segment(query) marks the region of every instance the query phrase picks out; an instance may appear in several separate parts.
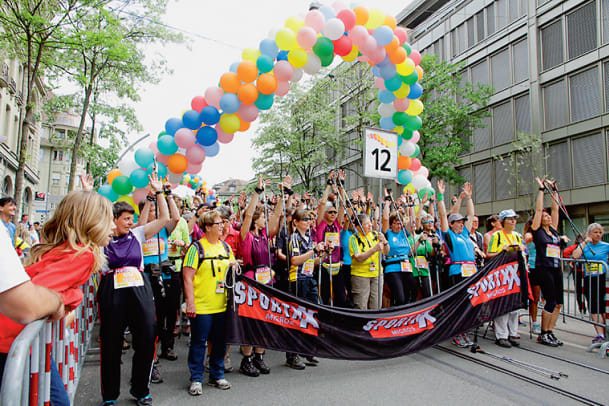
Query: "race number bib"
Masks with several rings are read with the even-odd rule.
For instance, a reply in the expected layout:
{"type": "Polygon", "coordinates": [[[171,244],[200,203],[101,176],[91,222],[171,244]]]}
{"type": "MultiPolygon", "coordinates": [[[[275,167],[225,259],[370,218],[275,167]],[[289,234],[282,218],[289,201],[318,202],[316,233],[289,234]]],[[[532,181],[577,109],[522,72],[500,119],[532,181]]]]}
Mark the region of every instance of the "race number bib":
{"type": "Polygon", "coordinates": [[[271,280],[272,276],[271,275],[271,269],[268,267],[262,267],[255,270],[255,280],[259,282],[264,284],[268,284],[271,280]]]}
{"type": "Polygon", "coordinates": [[[218,294],[223,294],[225,290],[224,287],[224,282],[222,281],[216,281],[216,288],[215,292],[218,294]]]}
{"type": "Polygon", "coordinates": [[[461,275],[464,277],[469,277],[475,274],[477,270],[475,264],[471,263],[464,263],[466,264],[461,264],[461,275]]]}
{"type": "Polygon", "coordinates": [[[165,250],[165,241],[162,237],[157,244],[157,238],[153,238],[148,240],[142,244],[143,255],[148,256],[159,255],[159,248],[160,246],[160,251],[162,254],[165,250]]]}
{"type": "Polygon", "coordinates": [[[332,243],[334,247],[335,247],[339,246],[340,242],[339,233],[326,233],[325,236],[325,243],[328,244],[332,243]]]}
{"type": "Polygon", "coordinates": [[[401,265],[401,272],[407,272],[411,273],[413,272],[412,265],[409,260],[405,260],[400,263],[401,265]]]}
{"type": "Polygon", "coordinates": [[[422,269],[429,269],[428,261],[427,260],[425,256],[416,256],[415,259],[415,263],[417,268],[422,269]]]}
{"type": "Polygon", "coordinates": [[[142,274],[137,267],[124,267],[123,268],[119,268],[114,271],[114,288],[117,289],[132,287],[143,286],[144,284],[142,274]]]}
{"type": "Polygon", "coordinates": [[[171,257],[179,257],[181,256],[180,247],[176,246],[173,242],[174,241],[169,241],[168,246],[168,256],[171,257]]]}
{"type": "Polygon", "coordinates": [[[584,268],[585,270],[585,276],[597,276],[601,275],[605,273],[604,267],[601,264],[597,263],[591,263],[589,264],[585,264],[584,268]]]}
{"type": "Polygon", "coordinates": [[[551,244],[547,244],[546,251],[546,257],[551,258],[560,258],[560,249],[558,245],[551,244]]]}
{"type": "Polygon", "coordinates": [[[323,264],[324,268],[333,276],[335,276],[339,274],[340,268],[340,263],[337,263],[333,264],[323,264]]]}
{"type": "Polygon", "coordinates": [[[314,260],[312,259],[306,260],[302,267],[302,274],[306,276],[313,276],[314,270],[314,260]]]}
{"type": "Polygon", "coordinates": [[[376,272],[377,268],[376,263],[373,259],[373,261],[371,261],[369,267],[369,271],[374,272],[376,272]]]}

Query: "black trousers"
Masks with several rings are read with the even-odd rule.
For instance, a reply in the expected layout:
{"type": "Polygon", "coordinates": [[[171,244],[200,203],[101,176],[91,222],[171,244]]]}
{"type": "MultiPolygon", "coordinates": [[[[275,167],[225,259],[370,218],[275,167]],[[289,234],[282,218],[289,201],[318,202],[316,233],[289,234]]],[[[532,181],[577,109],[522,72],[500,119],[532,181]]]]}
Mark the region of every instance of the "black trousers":
{"type": "Polygon", "coordinates": [[[173,349],[175,340],[173,332],[177,318],[178,310],[180,306],[180,296],[183,282],[180,272],[172,272],[171,279],[164,279],[163,282],[165,296],[162,295],[161,288],[157,277],[150,277],[154,299],[158,331],[162,352],[173,349]]]}
{"type": "Polygon", "coordinates": [[[155,348],[157,333],[153,295],[152,289],[148,277],[143,274],[144,286],[114,289],[113,273],[102,276],[97,295],[100,322],[101,382],[102,396],[104,401],[117,399],[120,393],[120,380],[121,360],[124,330],[128,326],[132,334],[134,354],[132,361],[131,382],[131,394],[138,398],[148,395],[151,372],[155,355],[155,348]]]}
{"type": "Polygon", "coordinates": [[[320,290],[321,290],[321,296],[323,304],[329,305],[331,296],[333,293],[333,305],[337,307],[347,307],[347,298],[344,271],[342,265],[337,275],[332,275],[332,283],[330,283],[330,277],[329,270],[322,266],[322,274],[320,290]]]}
{"type": "Polygon", "coordinates": [[[412,272],[389,272],[384,274],[385,281],[388,285],[391,293],[391,306],[398,306],[416,301],[418,293],[418,286],[417,282],[414,278],[412,272]]]}

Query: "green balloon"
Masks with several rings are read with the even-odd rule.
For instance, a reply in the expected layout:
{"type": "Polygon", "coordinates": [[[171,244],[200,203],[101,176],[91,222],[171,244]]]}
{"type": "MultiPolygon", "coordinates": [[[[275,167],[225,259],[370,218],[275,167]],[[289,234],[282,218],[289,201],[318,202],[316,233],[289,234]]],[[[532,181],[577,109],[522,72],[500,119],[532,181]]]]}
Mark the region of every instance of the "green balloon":
{"type": "Polygon", "coordinates": [[[112,188],[114,192],[120,196],[129,194],[134,189],[128,177],[123,175],[122,175],[115,178],[112,183],[112,188]]]}
{"type": "Polygon", "coordinates": [[[320,59],[324,56],[328,56],[332,54],[334,49],[334,45],[330,39],[325,37],[319,37],[313,47],[313,51],[320,59]]]}
{"type": "Polygon", "coordinates": [[[410,156],[413,158],[419,156],[420,152],[420,148],[417,143],[416,145],[415,143],[415,150],[413,154],[410,156]]]}
{"type": "Polygon", "coordinates": [[[411,85],[415,84],[418,80],[419,79],[418,72],[415,70],[414,72],[407,76],[402,76],[402,81],[407,84],[410,85],[411,85]]]}
{"type": "Polygon", "coordinates": [[[408,141],[409,140],[413,137],[413,131],[406,129],[405,128],[401,136],[404,140],[408,141]]]}
{"type": "Polygon", "coordinates": [[[332,63],[334,59],[334,55],[333,53],[329,54],[330,55],[320,57],[322,67],[326,67],[332,64],[332,63]]]}
{"type": "Polygon", "coordinates": [[[411,116],[406,114],[406,120],[403,125],[404,125],[405,129],[412,130],[410,131],[415,131],[420,129],[422,125],[422,121],[420,117],[418,116],[411,116]]]}
{"type": "Polygon", "coordinates": [[[409,56],[411,54],[412,50],[409,44],[407,43],[405,43],[401,46],[406,50],[407,56],[409,56]]]}
{"type": "Polygon", "coordinates": [[[433,188],[424,188],[418,191],[418,195],[420,199],[424,199],[423,198],[426,193],[428,197],[434,196],[435,192],[433,188]]]}
{"type": "Polygon", "coordinates": [[[392,117],[392,119],[393,123],[397,126],[402,126],[406,123],[407,119],[407,114],[403,112],[395,112],[392,117]]]}

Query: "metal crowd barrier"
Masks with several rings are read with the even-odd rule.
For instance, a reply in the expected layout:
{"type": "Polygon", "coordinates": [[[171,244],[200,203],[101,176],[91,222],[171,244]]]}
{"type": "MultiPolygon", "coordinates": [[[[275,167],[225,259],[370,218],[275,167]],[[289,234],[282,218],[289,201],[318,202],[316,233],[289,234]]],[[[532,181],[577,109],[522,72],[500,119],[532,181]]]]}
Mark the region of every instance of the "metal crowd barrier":
{"type": "MultiPolygon", "coordinates": [[[[561,311],[563,318],[567,317],[585,322],[594,326],[599,326],[604,328],[605,332],[605,337],[608,337],[609,327],[609,313],[605,312],[605,324],[596,319],[595,321],[591,312],[593,303],[591,303],[595,296],[597,301],[596,306],[597,310],[604,300],[606,312],[609,308],[609,286],[607,283],[606,273],[609,268],[607,262],[583,259],[561,258],[563,269],[564,271],[567,263],[571,265],[567,278],[567,284],[564,289],[565,295],[565,303],[561,311]],[[603,269],[605,273],[601,274],[598,273],[599,269],[603,269]],[[593,294],[596,289],[596,295],[593,294]]],[[[599,348],[599,356],[603,358],[606,357],[609,350],[609,342],[603,343],[592,343],[586,351],[590,352],[595,348],[599,348]]]]}
{"type": "Polygon", "coordinates": [[[50,405],[51,365],[51,357],[55,362],[71,402],[73,401],[86,353],[88,349],[95,320],[96,311],[95,296],[98,285],[96,275],[92,275],[91,279],[82,286],[83,294],[83,301],[75,311],[75,320],[68,326],[64,326],[64,320],[49,323],[44,320],[38,320],[27,325],[13,343],[9,352],[2,381],[2,390],[0,394],[0,405],[7,406],[45,406],[50,405]]]}

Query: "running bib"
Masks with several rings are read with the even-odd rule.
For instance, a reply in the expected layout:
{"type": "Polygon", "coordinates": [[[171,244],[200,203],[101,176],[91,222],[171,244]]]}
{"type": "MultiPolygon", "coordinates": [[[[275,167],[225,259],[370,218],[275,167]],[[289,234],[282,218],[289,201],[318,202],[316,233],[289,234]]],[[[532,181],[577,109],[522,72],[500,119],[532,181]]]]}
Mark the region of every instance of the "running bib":
{"type": "Polygon", "coordinates": [[[376,272],[377,268],[376,266],[376,262],[375,261],[371,261],[369,266],[369,270],[372,272],[376,272]]]}
{"type": "Polygon", "coordinates": [[[405,260],[401,262],[401,272],[407,272],[412,273],[413,271],[412,266],[409,260],[405,260]]]}
{"type": "Polygon", "coordinates": [[[224,282],[222,281],[216,281],[216,288],[215,292],[218,294],[223,294],[225,290],[224,289],[224,282]]]}
{"type": "Polygon", "coordinates": [[[135,287],[144,285],[142,274],[138,268],[129,266],[114,270],[114,288],[119,289],[129,287],[135,287]]]}
{"type": "Polygon", "coordinates": [[[461,275],[464,277],[469,277],[475,274],[477,270],[475,264],[471,263],[464,263],[466,264],[461,264],[461,275]]]}
{"type": "Polygon", "coordinates": [[[313,276],[314,270],[314,260],[312,259],[306,260],[302,267],[302,274],[306,276],[313,276]]]}
{"type": "Polygon", "coordinates": [[[417,268],[422,269],[429,269],[428,261],[427,260],[425,256],[416,256],[415,259],[415,263],[417,268]]]}
{"type": "Polygon", "coordinates": [[[340,263],[335,263],[337,264],[323,264],[324,267],[330,272],[332,276],[335,276],[339,274],[340,268],[340,263]]]}
{"type": "Polygon", "coordinates": [[[325,243],[328,244],[332,243],[334,247],[336,247],[340,245],[340,242],[339,233],[325,233],[325,243]]]}
{"type": "Polygon", "coordinates": [[[546,251],[546,257],[553,258],[560,258],[560,247],[557,245],[551,244],[547,244],[546,251]]]}
{"type": "Polygon", "coordinates": [[[271,275],[271,269],[268,267],[262,267],[255,270],[255,280],[263,284],[268,284],[271,280],[272,276],[271,275]]]}
{"type": "Polygon", "coordinates": [[[179,257],[181,256],[180,247],[176,246],[173,242],[174,241],[169,241],[168,244],[168,256],[171,257],[179,257]]]}
{"type": "Polygon", "coordinates": [[[159,244],[161,253],[165,252],[165,241],[162,237],[160,240],[160,243],[157,243],[157,238],[153,238],[148,240],[142,244],[143,255],[146,256],[159,255],[159,244]]]}
{"type": "Polygon", "coordinates": [[[605,273],[604,266],[603,268],[601,264],[595,263],[591,263],[589,264],[585,264],[584,268],[585,270],[585,276],[597,276],[601,275],[605,273]]]}

